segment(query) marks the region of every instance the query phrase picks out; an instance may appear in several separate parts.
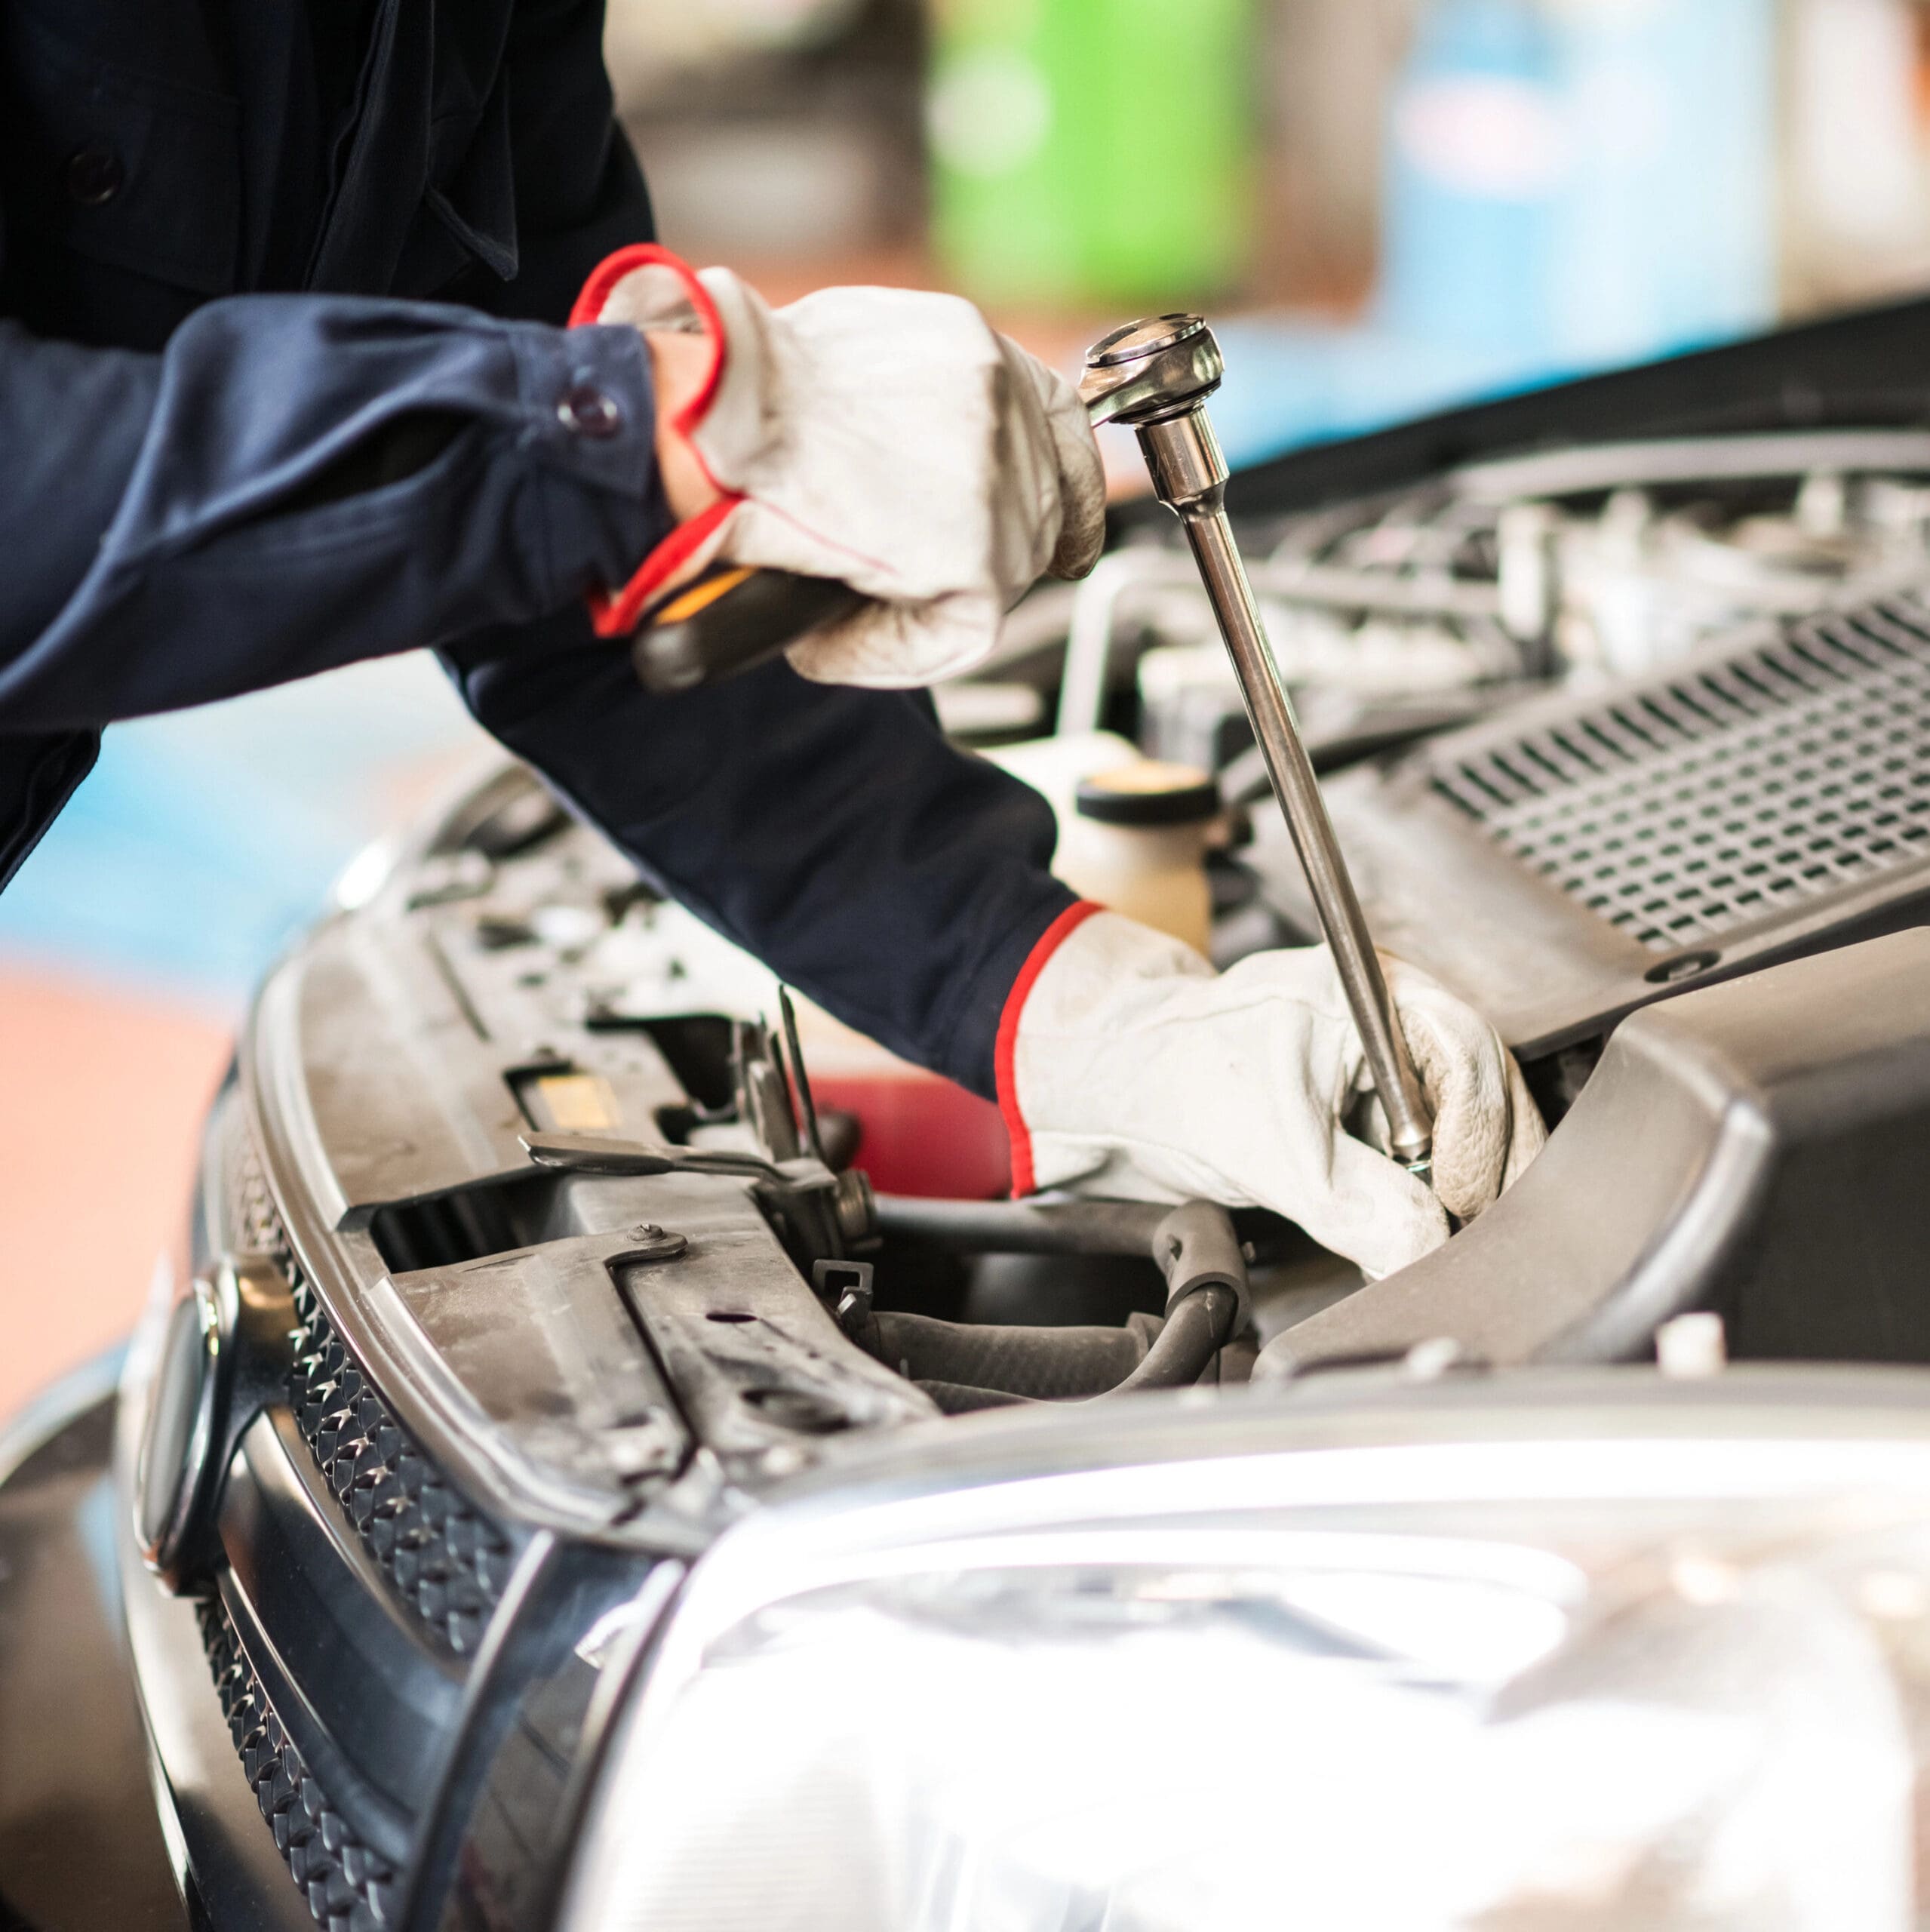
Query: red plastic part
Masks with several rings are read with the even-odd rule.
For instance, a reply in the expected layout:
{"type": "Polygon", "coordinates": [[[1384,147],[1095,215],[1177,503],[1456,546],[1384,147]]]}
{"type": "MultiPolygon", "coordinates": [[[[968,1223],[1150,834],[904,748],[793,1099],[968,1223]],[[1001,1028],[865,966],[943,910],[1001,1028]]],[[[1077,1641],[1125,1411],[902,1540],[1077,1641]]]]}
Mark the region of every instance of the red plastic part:
{"type": "Polygon", "coordinates": [[[1003,1195],[1008,1186],[1011,1161],[1006,1128],[999,1107],[939,1075],[907,1066],[870,1072],[811,1075],[813,1097],[820,1108],[841,1109],[856,1115],[862,1131],[856,1161],[879,1192],[899,1195],[982,1199],[1003,1195]]]}

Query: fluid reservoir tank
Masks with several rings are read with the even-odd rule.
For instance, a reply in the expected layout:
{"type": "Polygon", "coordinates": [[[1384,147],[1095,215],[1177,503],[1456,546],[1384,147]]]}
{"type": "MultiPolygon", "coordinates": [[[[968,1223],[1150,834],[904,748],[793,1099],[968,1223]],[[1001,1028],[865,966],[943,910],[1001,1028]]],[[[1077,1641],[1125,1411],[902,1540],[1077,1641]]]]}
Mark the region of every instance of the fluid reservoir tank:
{"type": "Polygon", "coordinates": [[[1176,937],[1204,954],[1210,948],[1211,895],[1204,863],[1209,834],[1222,808],[1217,788],[1209,775],[1195,767],[1142,758],[1083,779],[1076,787],[1074,813],[1062,823],[1054,870],[1080,895],[1176,937]]]}

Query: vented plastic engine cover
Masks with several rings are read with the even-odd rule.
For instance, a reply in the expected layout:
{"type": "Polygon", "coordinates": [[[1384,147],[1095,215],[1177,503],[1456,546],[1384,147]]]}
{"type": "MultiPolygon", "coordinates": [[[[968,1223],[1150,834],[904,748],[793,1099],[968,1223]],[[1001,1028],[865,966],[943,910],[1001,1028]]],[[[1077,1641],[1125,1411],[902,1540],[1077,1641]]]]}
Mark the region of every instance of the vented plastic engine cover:
{"type": "MultiPolygon", "coordinates": [[[[1779,624],[1758,624],[1640,680],[1531,702],[1388,764],[1347,773],[1327,785],[1329,806],[1378,943],[1424,968],[1486,1014],[1524,1060],[1600,1037],[1628,1011],[1675,990],[1930,920],[1930,602],[1912,595],[1779,624]]],[[[1283,825],[1264,827],[1255,855],[1277,903],[1311,931],[1311,913],[1283,825]]]]}

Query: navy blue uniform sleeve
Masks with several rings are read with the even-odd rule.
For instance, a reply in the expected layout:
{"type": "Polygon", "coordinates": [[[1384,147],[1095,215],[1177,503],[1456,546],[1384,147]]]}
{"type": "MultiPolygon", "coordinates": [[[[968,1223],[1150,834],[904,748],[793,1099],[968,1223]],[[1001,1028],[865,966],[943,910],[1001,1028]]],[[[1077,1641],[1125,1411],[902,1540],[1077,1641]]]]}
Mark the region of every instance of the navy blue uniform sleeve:
{"type": "Polygon", "coordinates": [[[557,620],[543,648],[506,652],[482,639],[449,655],[475,715],[630,854],[647,877],[837,1015],[902,1055],[992,1097],[995,1038],[1005,998],[1033,946],[1073,897],[1048,871],[1055,833],[1050,808],[1035,791],[944,740],[927,694],[851,690],[807,683],[780,661],[712,687],[664,697],[638,687],[624,653],[595,645],[580,617],[557,620]]]}
{"type": "Polygon", "coordinates": [[[592,583],[620,583],[670,525],[656,477],[647,353],[629,329],[564,330],[441,306],[343,297],[254,296],[212,302],[187,319],[158,358],[47,342],[0,323],[0,734],[86,731],[118,718],[215,699],[370,657],[441,642],[484,626],[530,623],[573,604],[592,583]]]}

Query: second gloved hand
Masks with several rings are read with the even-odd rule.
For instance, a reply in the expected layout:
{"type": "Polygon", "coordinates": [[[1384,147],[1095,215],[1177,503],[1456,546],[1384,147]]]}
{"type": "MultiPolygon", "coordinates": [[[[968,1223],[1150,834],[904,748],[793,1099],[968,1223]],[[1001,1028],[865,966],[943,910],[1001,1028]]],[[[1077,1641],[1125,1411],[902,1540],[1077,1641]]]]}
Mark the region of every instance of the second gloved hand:
{"type": "Polygon", "coordinates": [[[692,397],[662,423],[709,483],[712,500],[655,552],[631,584],[596,611],[599,630],[622,635],[654,595],[713,559],[844,580],[874,601],[858,615],[812,634],[788,654],[797,670],[819,681],[896,688],[922,684],[971,669],[991,651],[1005,610],[1043,573],[1081,576],[1097,559],[1103,537],[1105,492],[1100,460],[1083,407],[1065,380],[991,328],[971,303],[951,296],[890,288],[830,288],[776,310],[727,269],[694,272],[662,249],[639,247],[611,257],[587,286],[573,318],[700,337],[710,352],[692,397]]]}
{"type": "Polygon", "coordinates": [[[1275,1210],[1375,1278],[1418,1258],[1447,1238],[1447,1213],[1471,1220],[1524,1170],[1546,1139],[1542,1122],[1512,1057],[1484,1020],[1415,968],[1387,959],[1388,980],[1410,1050],[1434,1111],[1434,1191],[1345,1127],[1369,1085],[1358,1037],[1326,949],[1307,948],[1254,955],[1222,974],[1184,944],[1114,914],[1077,908],[1028,988],[1022,979],[1007,1008],[999,1057],[1000,1095],[1013,1133],[1016,1189],[1076,1185],[1082,1192],[1172,1201],[1191,1197],[1275,1210]]]}

